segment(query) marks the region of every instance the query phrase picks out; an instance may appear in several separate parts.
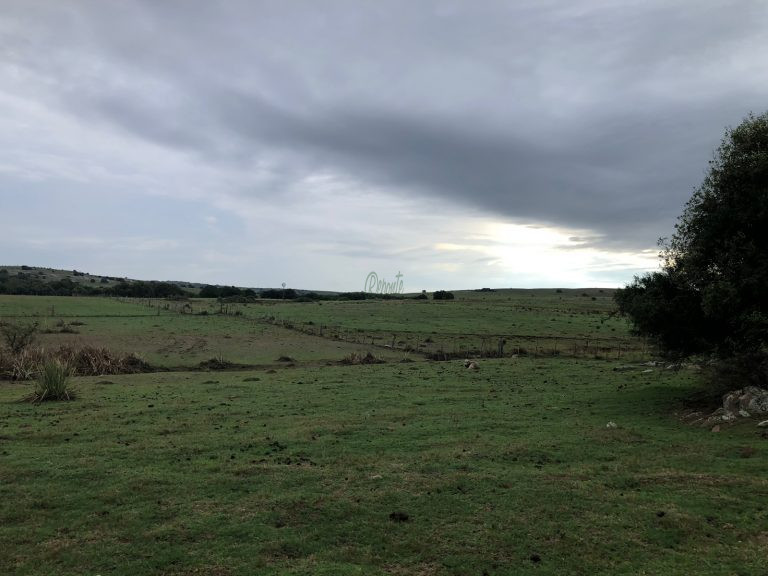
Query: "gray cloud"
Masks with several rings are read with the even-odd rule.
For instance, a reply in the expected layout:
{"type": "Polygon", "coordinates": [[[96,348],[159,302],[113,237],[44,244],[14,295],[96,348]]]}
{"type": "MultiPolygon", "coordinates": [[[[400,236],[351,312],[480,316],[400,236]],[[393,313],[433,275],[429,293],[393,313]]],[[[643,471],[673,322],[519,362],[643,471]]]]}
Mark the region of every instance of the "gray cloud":
{"type": "Polygon", "coordinates": [[[438,210],[444,201],[523,222],[544,223],[591,231],[585,242],[613,248],[644,249],[671,232],[674,220],[702,175],[726,125],[737,124],[751,109],[761,113],[767,97],[768,7],[762,0],[730,2],[665,1],[399,2],[196,2],[25,2],[12,2],[1,20],[6,35],[0,46],[5,62],[44,80],[52,89],[46,100],[85,122],[101,123],[153,143],[192,155],[200,161],[246,169],[267,159],[281,171],[271,190],[243,186],[238,195],[280,195],[307,174],[324,171],[401,194],[425,196],[438,210]]]}

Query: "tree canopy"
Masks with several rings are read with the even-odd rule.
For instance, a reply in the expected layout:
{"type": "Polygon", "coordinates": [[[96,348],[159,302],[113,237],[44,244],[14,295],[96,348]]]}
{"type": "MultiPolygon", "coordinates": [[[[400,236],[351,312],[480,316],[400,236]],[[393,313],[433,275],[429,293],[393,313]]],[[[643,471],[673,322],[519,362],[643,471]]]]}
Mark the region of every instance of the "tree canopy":
{"type": "Polygon", "coordinates": [[[662,266],[660,271],[635,278],[633,283],[618,291],[615,296],[619,311],[629,317],[636,333],[656,338],[664,351],[670,354],[714,353],[725,358],[746,355],[768,357],[768,113],[758,116],[750,114],[738,127],[727,130],[702,183],[687,203],[670,240],[660,240],[662,248],[662,266]]]}

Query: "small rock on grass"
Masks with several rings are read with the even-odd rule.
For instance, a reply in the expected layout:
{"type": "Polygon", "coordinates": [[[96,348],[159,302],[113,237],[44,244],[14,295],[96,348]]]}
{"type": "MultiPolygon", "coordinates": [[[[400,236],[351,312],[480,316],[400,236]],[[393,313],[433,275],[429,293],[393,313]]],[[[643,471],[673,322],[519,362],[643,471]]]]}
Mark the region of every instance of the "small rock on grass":
{"type": "Polygon", "coordinates": [[[757,424],[758,427],[768,427],[768,420],[765,420],[757,424]]]}
{"type": "Polygon", "coordinates": [[[614,429],[618,427],[616,423],[611,421],[610,421],[606,424],[606,428],[610,429],[614,429]]]}

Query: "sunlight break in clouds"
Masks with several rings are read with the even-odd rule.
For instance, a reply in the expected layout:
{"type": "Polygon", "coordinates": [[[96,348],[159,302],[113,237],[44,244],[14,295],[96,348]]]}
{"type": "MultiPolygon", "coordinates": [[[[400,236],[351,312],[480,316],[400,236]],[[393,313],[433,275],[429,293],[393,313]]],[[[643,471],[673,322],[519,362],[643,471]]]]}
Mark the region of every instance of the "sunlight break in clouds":
{"type": "Polygon", "coordinates": [[[594,245],[579,239],[586,231],[570,231],[552,227],[483,221],[477,223],[477,234],[469,236],[466,243],[439,243],[434,246],[437,251],[456,254],[456,260],[466,262],[461,265],[455,264],[452,270],[457,271],[469,260],[474,268],[481,268],[479,275],[497,279],[498,285],[532,287],[538,286],[545,287],[553,286],[576,287],[592,286],[603,287],[615,286],[620,279],[658,267],[657,251],[651,250],[639,252],[601,250],[594,245]]]}

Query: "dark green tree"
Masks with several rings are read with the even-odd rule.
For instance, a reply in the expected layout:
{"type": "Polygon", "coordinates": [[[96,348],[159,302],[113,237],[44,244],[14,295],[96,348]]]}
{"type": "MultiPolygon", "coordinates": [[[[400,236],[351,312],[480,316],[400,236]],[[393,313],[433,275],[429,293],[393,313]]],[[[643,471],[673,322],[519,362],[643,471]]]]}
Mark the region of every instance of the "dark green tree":
{"type": "Polygon", "coordinates": [[[634,282],[616,293],[615,298],[619,311],[629,317],[636,333],[656,338],[667,354],[715,353],[722,358],[749,358],[750,362],[763,365],[768,355],[768,113],[758,116],[750,115],[736,128],[728,129],[702,183],[687,203],[670,240],[661,240],[662,271],[635,278],[634,282]]]}

